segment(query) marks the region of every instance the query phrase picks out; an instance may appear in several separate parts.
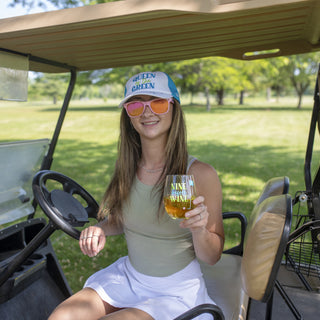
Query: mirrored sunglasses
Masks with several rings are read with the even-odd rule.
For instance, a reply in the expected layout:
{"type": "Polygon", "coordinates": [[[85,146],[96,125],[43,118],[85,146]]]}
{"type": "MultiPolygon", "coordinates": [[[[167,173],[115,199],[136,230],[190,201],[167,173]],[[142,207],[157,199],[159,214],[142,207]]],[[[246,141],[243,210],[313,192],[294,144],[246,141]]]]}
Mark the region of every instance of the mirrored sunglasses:
{"type": "Polygon", "coordinates": [[[173,103],[173,98],[168,98],[170,99],[154,99],[147,101],[133,101],[126,103],[124,103],[124,107],[126,110],[129,117],[133,118],[141,116],[145,110],[145,107],[148,105],[151,111],[155,114],[166,114],[169,110],[170,103],[173,103]]]}

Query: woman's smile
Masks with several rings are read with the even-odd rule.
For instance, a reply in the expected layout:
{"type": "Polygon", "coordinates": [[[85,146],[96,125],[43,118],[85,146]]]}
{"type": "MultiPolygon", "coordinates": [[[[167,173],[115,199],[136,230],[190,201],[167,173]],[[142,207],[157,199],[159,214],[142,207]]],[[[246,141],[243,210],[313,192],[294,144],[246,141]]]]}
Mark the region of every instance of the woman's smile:
{"type": "Polygon", "coordinates": [[[145,120],[141,122],[144,126],[153,126],[159,123],[159,120],[145,120]]]}

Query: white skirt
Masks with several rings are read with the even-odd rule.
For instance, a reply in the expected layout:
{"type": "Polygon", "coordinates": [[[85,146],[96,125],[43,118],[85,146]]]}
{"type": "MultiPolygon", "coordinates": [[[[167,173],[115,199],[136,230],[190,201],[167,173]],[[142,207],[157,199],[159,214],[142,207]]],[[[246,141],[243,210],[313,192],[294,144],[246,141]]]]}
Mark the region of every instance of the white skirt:
{"type": "MultiPolygon", "coordinates": [[[[133,268],[127,256],[121,258],[111,265],[93,274],[86,282],[84,286],[94,289],[104,301],[113,306],[119,308],[136,308],[144,311],[157,320],[171,320],[192,308],[203,303],[214,303],[208,295],[200,267],[197,260],[193,260],[187,267],[176,273],[166,277],[154,277],[145,275],[138,272],[133,268]]],[[[202,314],[194,319],[201,320],[213,319],[210,314],[202,314]]]]}

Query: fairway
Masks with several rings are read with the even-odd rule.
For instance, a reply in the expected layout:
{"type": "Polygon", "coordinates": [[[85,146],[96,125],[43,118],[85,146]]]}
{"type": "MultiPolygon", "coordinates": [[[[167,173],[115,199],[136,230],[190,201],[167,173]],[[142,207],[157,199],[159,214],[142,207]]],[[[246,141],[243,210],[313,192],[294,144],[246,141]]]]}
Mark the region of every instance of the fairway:
{"type": "MultiPolygon", "coordinates": [[[[207,112],[204,102],[195,100],[196,104],[184,106],[188,132],[189,153],[216,168],[221,180],[223,192],[223,211],[240,211],[249,216],[260,191],[267,180],[273,177],[287,175],[291,181],[289,193],[293,195],[297,190],[304,190],[303,168],[313,102],[312,97],[304,97],[302,110],[296,110],[297,97],[292,98],[281,98],[279,102],[267,102],[260,100],[247,99],[245,105],[240,106],[233,100],[226,99],[224,107],[212,105],[211,111],[207,112]]],[[[83,186],[100,202],[103,193],[113,171],[117,152],[118,129],[120,110],[116,107],[117,101],[72,101],[63,126],[54,157],[52,169],[71,177],[83,186]]],[[[1,124],[0,142],[31,139],[51,138],[59,114],[60,104],[56,106],[50,103],[30,102],[26,103],[0,102],[1,124]]],[[[51,239],[65,274],[73,290],[79,290],[87,277],[95,271],[109,264],[126,253],[125,242],[123,236],[109,238],[107,248],[95,258],[84,257],[81,253],[76,241],[60,232],[55,232],[51,239]]],[[[226,228],[226,243],[228,247],[239,239],[239,234],[234,225],[227,223],[226,228]]],[[[313,162],[318,166],[319,152],[315,151],[313,162]]],[[[315,140],[315,150],[318,146],[318,139],[315,140]]],[[[37,217],[43,214],[37,211],[37,217]]]]}

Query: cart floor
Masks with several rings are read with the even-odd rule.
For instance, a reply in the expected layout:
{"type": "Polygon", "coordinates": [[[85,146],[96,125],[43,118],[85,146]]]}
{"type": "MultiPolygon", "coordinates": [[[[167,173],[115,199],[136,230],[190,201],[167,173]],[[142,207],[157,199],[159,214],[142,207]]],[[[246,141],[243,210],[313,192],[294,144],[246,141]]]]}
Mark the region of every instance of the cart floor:
{"type": "MultiPolygon", "coordinates": [[[[287,270],[285,266],[281,266],[278,277],[279,282],[281,283],[284,289],[300,313],[303,319],[308,320],[319,320],[320,292],[320,279],[314,278],[307,279],[309,283],[315,291],[310,292],[304,288],[302,283],[294,272],[287,270]]],[[[292,313],[282,297],[280,296],[279,292],[275,289],[273,301],[273,307],[272,318],[276,320],[279,319],[285,319],[287,320],[296,319],[292,313]]],[[[248,320],[259,320],[264,319],[266,304],[252,300],[251,303],[248,320]]]]}

